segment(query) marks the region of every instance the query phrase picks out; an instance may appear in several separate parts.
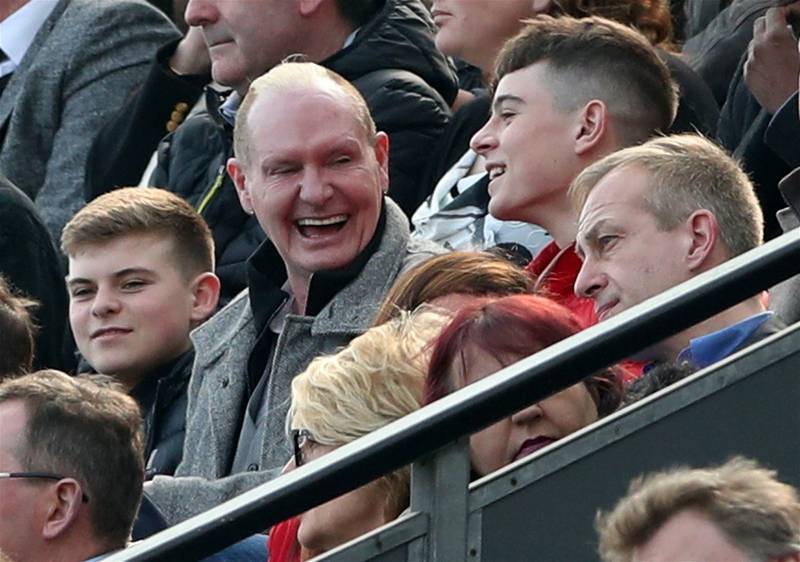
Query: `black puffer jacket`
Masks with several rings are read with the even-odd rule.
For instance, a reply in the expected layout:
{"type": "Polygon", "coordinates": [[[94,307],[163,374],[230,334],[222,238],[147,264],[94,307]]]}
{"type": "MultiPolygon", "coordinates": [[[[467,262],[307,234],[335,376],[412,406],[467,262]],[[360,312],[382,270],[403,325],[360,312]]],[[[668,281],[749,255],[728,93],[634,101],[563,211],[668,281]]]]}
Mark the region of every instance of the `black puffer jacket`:
{"type": "MultiPolygon", "coordinates": [[[[449,105],[458,93],[455,73],[444,56],[435,49],[433,26],[426,10],[419,0],[387,0],[382,9],[360,29],[353,43],[321,63],[351,81],[363,94],[379,129],[390,135],[390,195],[409,216],[427,195],[421,188],[422,165],[449,119],[449,105]]],[[[225,172],[225,162],[232,152],[232,128],[220,118],[216,109],[223,98],[212,92],[207,99],[208,112],[190,118],[160,144],[158,166],[151,180],[152,185],[165,187],[181,195],[197,207],[212,228],[217,248],[217,273],[222,281],[224,302],[246,286],[244,261],[265,237],[255,219],[242,211],[232,182],[225,172]]]]}

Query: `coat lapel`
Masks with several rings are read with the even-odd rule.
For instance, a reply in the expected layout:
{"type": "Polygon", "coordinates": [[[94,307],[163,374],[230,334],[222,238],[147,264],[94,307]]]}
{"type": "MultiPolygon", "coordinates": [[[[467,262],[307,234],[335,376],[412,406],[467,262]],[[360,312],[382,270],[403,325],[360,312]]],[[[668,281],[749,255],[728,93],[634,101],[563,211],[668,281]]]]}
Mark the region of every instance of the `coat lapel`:
{"type": "MultiPolygon", "coordinates": [[[[4,136],[4,132],[15,104],[15,101],[23,86],[28,69],[32,66],[41,48],[47,40],[54,27],[68,5],[68,0],[60,0],[56,6],[42,25],[7,85],[0,98],[0,139],[4,136]]],[[[55,64],[65,64],[65,61],[49,61],[55,64]]]]}

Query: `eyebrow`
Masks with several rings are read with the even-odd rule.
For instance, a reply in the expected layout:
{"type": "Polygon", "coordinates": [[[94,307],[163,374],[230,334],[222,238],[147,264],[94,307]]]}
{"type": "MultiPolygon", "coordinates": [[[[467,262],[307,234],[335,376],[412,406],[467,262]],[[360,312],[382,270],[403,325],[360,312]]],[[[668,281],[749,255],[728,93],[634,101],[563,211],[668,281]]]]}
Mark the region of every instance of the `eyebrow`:
{"type": "Polygon", "coordinates": [[[608,221],[603,218],[594,223],[582,233],[579,228],[575,243],[575,250],[579,257],[583,257],[585,254],[581,240],[591,245],[593,241],[597,239],[598,232],[608,221]]]}
{"type": "MultiPolygon", "coordinates": [[[[111,275],[115,278],[119,278],[135,274],[156,275],[156,272],[150,269],[141,267],[130,267],[132,268],[127,268],[117,271],[111,275]]],[[[77,277],[73,278],[67,278],[67,285],[71,286],[83,284],[90,284],[94,282],[91,279],[77,277]]]]}
{"type": "Polygon", "coordinates": [[[502,105],[510,102],[512,103],[525,104],[525,100],[518,96],[513,95],[509,94],[504,94],[496,97],[494,100],[492,106],[494,112],[502,105]]]}

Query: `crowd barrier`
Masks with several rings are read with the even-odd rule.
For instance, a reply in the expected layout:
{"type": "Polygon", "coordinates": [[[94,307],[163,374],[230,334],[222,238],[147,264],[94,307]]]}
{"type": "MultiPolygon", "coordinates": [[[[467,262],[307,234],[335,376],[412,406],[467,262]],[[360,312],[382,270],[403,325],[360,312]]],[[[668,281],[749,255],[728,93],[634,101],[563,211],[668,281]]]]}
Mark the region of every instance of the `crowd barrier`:
{"type": "Polygon", "coordinates": [[[621,495],[630,476],[675,462],[698,464],[723,460],[735,452],[748,455],[785,470],[791,461],[796,474],[798,414],[790,415],[797,398],[797,381],[787,382],[797,359],[784,348],[798,349],[796,331],[774,336],[752,351],[738,355],[712,371],[699,373],[675,387],[623,411],[493,476],[468,485],[466,436],[511,413],[574,384],[601,367],[616,362],[800,272],[800,232],[793,231],[666,292],[479,381],[326,456],[107,558],[106,562],[198,559],[405,465],[414,463],[411,513],[364,538],[324,555],[320,560],[434,561],[438,562],[591,559],[595,541],[590,530],[595,510],[621,495]],[[753,418],[725,434],[725,422],[733,421],[719,409],[728,404],[741,408],[747,399],[753,418]],[[769,431],[776,440],[767,451],[769,431]],[[780,358],[770,364],[769,355],[780,358]]]}

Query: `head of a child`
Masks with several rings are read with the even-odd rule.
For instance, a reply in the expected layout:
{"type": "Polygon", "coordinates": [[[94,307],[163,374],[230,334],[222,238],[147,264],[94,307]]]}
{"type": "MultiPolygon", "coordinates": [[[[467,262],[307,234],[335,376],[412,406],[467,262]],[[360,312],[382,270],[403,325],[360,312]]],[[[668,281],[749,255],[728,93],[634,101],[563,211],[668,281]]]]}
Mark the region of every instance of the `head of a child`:
{"type": "Polygon", "coordinates": [[[214,274],[214,248],[212,236],[206,223],[188,203],[174,194],[155,188],[124,188],[106,194],[94,200],[75,215],[63,230],[61,248],[70,261],[67,280],[70,302],[70,323],[79,351],[96,371],[116,377],[128,388],[132,388],[159,367],[173,360],[191,348],[189,333],[216,309],[221,284],[214,274]]]}

